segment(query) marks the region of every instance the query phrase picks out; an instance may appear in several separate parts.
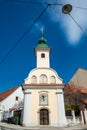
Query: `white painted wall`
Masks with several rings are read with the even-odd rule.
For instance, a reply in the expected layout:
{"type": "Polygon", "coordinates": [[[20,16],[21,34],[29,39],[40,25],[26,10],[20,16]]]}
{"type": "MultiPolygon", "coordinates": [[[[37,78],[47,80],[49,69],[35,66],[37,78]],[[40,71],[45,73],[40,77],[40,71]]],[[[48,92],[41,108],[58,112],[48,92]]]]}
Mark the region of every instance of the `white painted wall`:
{"type": "MultiPolygon", "coordinates": [[[[23,100],[24,96],[23,92],[21,87],[18,87],[14,92],[2,101],[0,103],[2,113],[0,114],[3,114],[3,111],[6,111],[8,115],[9,108],[11,108],[16,104],[22,100],[23,100]],[[17,95],[19,100],[17,101],[16,102],[15,98],[17,95]]],[[[0,115],[0,119],[2,116],[3,115],[0,115]]]]}
{"type": "Polygon", "coordinates": [[[55,76],[56,80],[56,84],[61,84],[62,83],[62,79],[58,76],[55,70],[50,68],[37,68],[35,69],[34,69],[30,72],[28,76],[25,80],[25,84],[31,84],[31,80],[32,76],[36,76],[37,78],[37,84],[41,83],[40,82],[40,77],[43,73],[44,74],[47,76],[47,83],[50,84],[50,78],[51,76],[55,76]]]}
{"type": "MultiPolygon", "coordinates": [[[[57,90],[55,89],[30,89],[31,91],[30,95],[29,93],[28,96],[30,98],[27,98],[26,93],[26,88],[25,90],[25,100],[26,98],[25,105],[25,109],[24,122],[23,125],[26,126],[39,126],[40,124],[40,109],[47,109],[49,112],[49,125],[52,126],[56,127],[61,126],[67,125],[66,124],[65,115],[62,114],[66,114],[64,112],[64,108],[61,108],[65,106],[62,106],[63,102],[62,104],[62,99],[60,100],[60,98],[62,98],[57,96],[56,92],[57,94],[57,90]],[[46,92],[48,95],[48,105],[44,106],[45,105],[40,105],[40,94],[44,92],[46,92]],[[61,118],[61,119],[58,114],[61,113],[61,118]],[[62,118],[63,123],[61,123],[61,120],[62,118]],[[60,102],[59,103],[58,99],[59,97],[60,102]],[[27,106],[29,106],[29,109],[27,109],[27,106]],[[26,116],[25,116],[26,114],[28,115],[26,116]],[[27,110],[27,113],[26,112],[27,110]]],[[[28,89],[27,93],[29,91],[28,89]]]]}
{"type": "Polygon", "coordinates": [[[24,93],[24,107],[23,116],[23,120],[22,125],[25,126],[29,126],[30,124],[30,111],[31,113],[30,108],[31,104],[30,99],[31,91],[28,89],[26,89],[24,93]]]}
{"type": "Polygon", "coordinates": [[[17,104],[17,101],[15,101],[15,97],[18,96],[19,97],[19,101],[23,100],[24,95],[22,91],[22,88],[20,87],[17,89],[10,95],[5,99],[2,101],[1,102],[1,106],[3,106],[4,110],[8,110],[8,109],[13,107],[16,102],[17,104]]]}
{"type": "Polygon", "coordinates": [[[57,102],[58,116],[58,126],[62,127],[60,126],[66,126],[67,125],[67,121],[65,115],[65,111],[64,102],[63,89],[57,89],[57,102]]]}
{"type": "Polygon", "coordinates": [[[37,68],[44,68],[42,67],[49,68],[50,67],[49,56],[49,49],[47,50],[43,50],[45,49],[41,50],[43,49],[37,51],[37,68]],[[41,54],[44,53],[45,54],[45,58],[41,58],[41,54]]]}

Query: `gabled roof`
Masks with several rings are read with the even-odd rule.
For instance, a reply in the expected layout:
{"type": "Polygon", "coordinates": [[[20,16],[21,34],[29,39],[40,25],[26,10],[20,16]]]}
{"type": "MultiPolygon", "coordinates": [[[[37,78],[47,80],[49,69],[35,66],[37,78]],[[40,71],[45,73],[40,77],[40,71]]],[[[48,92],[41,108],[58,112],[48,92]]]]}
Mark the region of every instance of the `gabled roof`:
{"type": "Polygon", "coordinates": [[[87,88],[84,88],[80,86],[77,86],[73,84],[70,83],[65,85],[65,89],[66,91],[64,92],[69,93],[73,93],[74,94],[79,92],[85,94],[87,94],[87,88]]]}
{"type": "Polygon", "coordinates": [[[19,86],[18,86],[14,88],[13,88],[2,93],[0,93],[0,101],[4,100],[6,98],[12,94],[15,90],[19,88],[19,86]]]}

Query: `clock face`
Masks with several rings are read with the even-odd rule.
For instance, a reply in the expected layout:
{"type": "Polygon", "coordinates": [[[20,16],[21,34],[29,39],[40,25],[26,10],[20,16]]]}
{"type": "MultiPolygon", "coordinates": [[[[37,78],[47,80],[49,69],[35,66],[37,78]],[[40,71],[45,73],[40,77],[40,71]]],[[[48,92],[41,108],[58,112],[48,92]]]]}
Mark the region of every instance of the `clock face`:
{"type": "Polygon", "coordinates": [[[40,97],[40,105],[47,105],[48,103],[48,99],[46,94],[41,94],[40,97]]]}

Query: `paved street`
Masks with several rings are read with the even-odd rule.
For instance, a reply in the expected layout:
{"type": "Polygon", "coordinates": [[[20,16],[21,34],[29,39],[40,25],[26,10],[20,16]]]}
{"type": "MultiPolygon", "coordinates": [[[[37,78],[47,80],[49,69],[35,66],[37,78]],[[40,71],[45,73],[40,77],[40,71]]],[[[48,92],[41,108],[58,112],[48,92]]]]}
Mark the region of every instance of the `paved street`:
{"type": "MultiPolygon", "coordinates": [[[[37,128],[37,130],[87,130],[87,128],[50,128],[52,129],[48,128],[37,128]]],[[[16,130],[15,128],[9,128],[1,127],[0,130],[16,130]]],[[[28,128],[27,130],[34,130],[34,128],[28,128]]],[[[21,129],[17,129],[17,130],[21,130],[21,129]]],[[[24,130],[25,130],[27,129],[23,129],[24,130]]]]}
{"type": "Polygon", "coordinates": [[[31,128],[24,127],[17,125],[10,124],[4,123],[0,123],[0,130],[87,130],[87,125],[85,126],[80,124],[80,125],[72,126],[61,128],[48,127],[50,126],[46,127],[47,126],[43,127],[31,128]]]}

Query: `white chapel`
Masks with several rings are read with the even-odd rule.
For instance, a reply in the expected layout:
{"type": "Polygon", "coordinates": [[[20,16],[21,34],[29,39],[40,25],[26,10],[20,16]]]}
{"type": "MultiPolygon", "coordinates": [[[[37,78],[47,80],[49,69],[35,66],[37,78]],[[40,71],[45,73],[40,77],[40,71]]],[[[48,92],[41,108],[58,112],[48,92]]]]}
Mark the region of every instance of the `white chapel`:
{"type": "Polygon", "coordinates": [[[37,63],[36,64],[36,68],[32,69],[28,76],[25,80],[23,85],[24,97],[24,108],[23,117],[23,121],[22,125],[25,126],[29,127],[40,126],[48,125],[49,126],[59,127],[67,125],[65,114],[64,103],[63,91],[64,85],[62,82],[62,80],[54,69],[50,68],[50,48],[47,43],[46,39],[43,37],[42,36],[38,42],[38,45],[34,48],[37,63]]]}
{"type": "MultiPolygon", "coordinates": [[[[11,124],[22,125],[29,128],[34,127],[41,127],[46,126],[58,127],[62,127],[68,125],[75,125],[80,123],[85,124],[87,124],[87,108],[86,95],[87,91],[84,87],[85,84],[86,84],[86,80],[84,80],[85,82],[81,87],[81,83],[83,83],[82,77],[87,74],[86,70],[79,68],[77,71],[78,77],[81,81],[80,82],[80,86],[75,85],[68,83],[70,84],[63,84],[62,80],[54,69],[50,68],[50,48],[47,43],[47,41],[43,38],[45,37],[41,37],[37,45],[34,50],[36,58],[37,63],[36,64],[36,68],[30,71],[30,72],[27,78],[25,79],[23,84],[14,88],[12,88],[4,92],[0,93],[0,122],[13,123],[11,124]],[[71,107],[75,107],[73,100],[76,100],[76,98],[72,97],[72,94],[78,94],[78,89],[79,91],[80,96],[81,96],[79,101],[81,108],[77,110],[73,109],[66,109],[66,117],[65,114],[65,109],[67,106],[67,105],[71,108],[71,107]],[[64,100],[65,102],[65,108],[64,107],[64,100]],[[70,101],[72,100],[72,105],[70,101]],[[71,93],[71,89],[73,90],[71,93]],[[77,93],[73,93],[76,91],[77,93]],[[68,96],[67,94],[68,91],[68,96]],[[64,99],[65,96],[65,101],[64,99]],[[69,105],[70,102],[70,106],[69,105]]],[[[70,81],[74,80],[76,84],[77,82],[76,73],[70,81]]]]}

